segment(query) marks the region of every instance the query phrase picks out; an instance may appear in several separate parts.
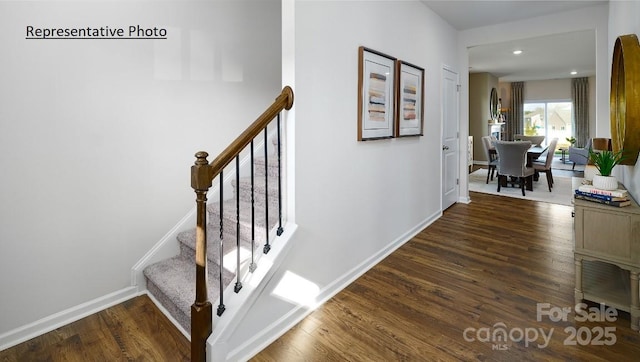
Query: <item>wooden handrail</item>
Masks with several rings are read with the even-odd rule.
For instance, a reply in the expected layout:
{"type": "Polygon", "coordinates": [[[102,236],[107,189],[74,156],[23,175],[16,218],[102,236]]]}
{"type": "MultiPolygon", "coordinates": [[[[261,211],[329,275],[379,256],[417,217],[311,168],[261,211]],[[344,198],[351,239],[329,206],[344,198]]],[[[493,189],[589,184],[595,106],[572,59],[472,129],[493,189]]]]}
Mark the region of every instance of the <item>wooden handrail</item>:
{"type": "Polygon", "coordinates": [[[238,137],[210,163],[214,177],[240,153],[274,118],[279,113],[283,110],[290,110],[293,105],[294,97],[293,91],[289,86],[285,86],[280,94],[269,108],[262,114],[238,137]]]}
{"type": "Polygon", "coordinates": [[[194,303],[191,308],[191,361],[206,361],[206,341],[212,331],[212,306],[208,298],[206,279],[207,255],[206,234],[207,228],[206,211],[207,193],[213,180],[233,159],[237,157],[244,148],[267,127],[270,122],[283,110],[291,110],[295,96],[291,87],[285,86],[273,103],[239,136],[210,163],[207,161],[208,153],[203,151],[196,153],[196,160],[191,169],[191,184],[196,194],[196,208],[197,212],[196,231],[196,295],[194,303]]]}

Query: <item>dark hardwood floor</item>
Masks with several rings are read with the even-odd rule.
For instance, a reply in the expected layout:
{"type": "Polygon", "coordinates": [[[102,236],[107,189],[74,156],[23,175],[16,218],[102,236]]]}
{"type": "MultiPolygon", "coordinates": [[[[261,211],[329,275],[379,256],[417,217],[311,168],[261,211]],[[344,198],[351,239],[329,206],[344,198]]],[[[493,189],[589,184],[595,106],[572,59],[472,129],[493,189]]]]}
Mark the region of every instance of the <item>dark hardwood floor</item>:
{"type": "MultiPolygon", "coordinates": [[[[572,220],[570,207],[490,195],[472,193],[471,204],[455,204],[438,220],[326,303],[252,359],[256,361],[417,361],[429,360],[532,361],[550,360],[609,361],[633,361],[640,355],[640,334],[629,327],[629,314],[621,313],[614,322],[576,322],[572,312],[566,321],[553,322],[546,315],[537,321],[537,303],[549,303],[549,307],[573,307],[574,267],[572,247],[572,220]],[[503,343],[491,337],[500,327],[511,333],[503,343]],[[531,342],[519,340],[519,331],[530,334],[531,342]],[[580,330],[579,338],[571,339],[571,329],[580,330]],[[613,338],[613,345],[594,345],[613,338]],[[572,341],[582,342],[586,345],[564,345],[572,341]],[[551,336],[547,344],[542,336],[542,332],[551,336]],[[599,334],[606,326],[609,330],[607,335],[599,334]]],[[[183,361],[189,358],[189,343],[155,307],[148,297],[136,298],[1,352],[0,361],[107,361],[118,360],[161,361],[183,361]]]]}
{"type": "Polygon", "coordinates": [[[76,361],[80,362],[99,361],[188,361],[190,357],[190,346],[188,341],[160,311],[147,296],[140,296],[72,323],[8,349],[0,352],[0,361],[76,361]]]}
{"type": "Polygon", "coordinates": [[[640,354],[640,335],[629,327],[629,314],[621,313],[615,322],[576,322],[572,312],[565,321],[552,322],[545,314],[537,321],[537,303],[549,303],[549,307],[540,306],[545,312],[555,307],[574,307],[574,262],[572,248],[572,226],[571,207],[483,194],[472,193],[472,204],[455,204],[437,221],[330,300],[256,356],[252,361],[404,361],[421,360],[540,361],[544,360],[615,361],[637,361],[640,354]],[[492,337],[501,327],[510,334],[503,343],[492,337]],[[520,341],[521,333],[529,334],[531,342],[520,341]],[[547,344],[541,333],[552,333],[547,344]],[[578,338],[571,338],[573,329],[579,331],[578,338]],[[605,341],[614,342],[613,345],[596,345],[605,341]],[[565,345],[575,341],[585,344],[565,345]],[[603,332],[609,326],[608,338],[603,332]]]}

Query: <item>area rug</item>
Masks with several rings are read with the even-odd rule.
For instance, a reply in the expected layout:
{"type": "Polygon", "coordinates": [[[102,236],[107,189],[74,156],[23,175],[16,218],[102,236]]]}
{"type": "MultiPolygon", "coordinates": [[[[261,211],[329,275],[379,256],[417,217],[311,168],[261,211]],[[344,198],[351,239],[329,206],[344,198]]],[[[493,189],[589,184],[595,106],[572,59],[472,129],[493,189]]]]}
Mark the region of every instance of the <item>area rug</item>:
{"type": "Polygon", "coordinates": [[[571,177],[562,177],[554,174],[554,185],[551,192],[549,192],[545,173],[540,175],[539,181],[534,181],[533,191],[525,190],[525,196],[522,196],[521,190],[517,187],[502,187],[500,192],[497,192],[497,177],[486,185],[487,169],[478,169],[469,175],[469,191],[530,200],[571,206],[572,194],[572,181],[571,177]]]}
{"type": "Polygon", "coordinates": [[[577,172],[580,171],[584,171],[585,165],[575,165],[575,169],[573,166],[573,162],[567,161],[566,162],[566,163],[561,160],[559,156],[558,157],[554,157],[554,159],[552,163],[552,169],[568,170],[572,170],[577,172]]]}

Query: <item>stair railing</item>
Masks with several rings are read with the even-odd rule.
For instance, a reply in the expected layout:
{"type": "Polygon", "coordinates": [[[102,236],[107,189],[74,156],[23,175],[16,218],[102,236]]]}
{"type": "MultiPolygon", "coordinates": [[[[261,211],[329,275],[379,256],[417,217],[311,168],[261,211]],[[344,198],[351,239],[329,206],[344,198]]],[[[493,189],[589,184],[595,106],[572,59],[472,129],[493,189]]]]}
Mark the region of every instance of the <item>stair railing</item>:
{"type": "MultiPolygon", "coordinates": [[[[293,105],[294,97],[293,90],[287,85],[272,104],[237,138],[210,163],[207,161],[208,153],[203,151],[197,152],[195,156],[196,160],[191,169],[191,185],[196,194],[196,210],[197,214],[196,227],[196,292],[195,301],[191,308],[191,361],[206,361],[206,340],[212,332],[212,303],[208,300],[207,285],[207,194],[212,185],[214,177],[219,176],[220,184],[219,188],[220,200],[220,271],[220,302],[217,309],[217,314],[221,315],[224,311],[225,307],[223,303],[223,221],[223,169],[235,159],[236,163],[236,183],[239,178],[239,155],[250,143],[251,147],[251,174],[252,236],[254,241],[254,212],[253,149],[253,141],[261,132],[265,132],[265,157],[267,153],[267,127],[277,116],[278,187],[278,201],[279,223],[277,235],[282,235],[282,216],[280,160],[280,113],[284,110],[290,110],[293,105]]],[[[237,243],[238,265],[236,271],[240,275],[240,258],[239,201],[236,197],[238,205],[236,214],[237,220],[237,243]]],[[[265,227],[267,231],[267,237],[263,252],[268,253],[270,247],[268,236],[268,214],[265,227]]],[[[265,186],[267,188],[268,162],[265,158],[265,186]]],[[[234,289],[237,293],[242,288],[239,276],[234,289]]],[[[252,245],[252,255],[250,271],[255,270],[252,245]]],[[[264,203],[268,213],[268,198],[264,203]]],[[[236,194],[240,192],[237,187],[236,194]]]]}

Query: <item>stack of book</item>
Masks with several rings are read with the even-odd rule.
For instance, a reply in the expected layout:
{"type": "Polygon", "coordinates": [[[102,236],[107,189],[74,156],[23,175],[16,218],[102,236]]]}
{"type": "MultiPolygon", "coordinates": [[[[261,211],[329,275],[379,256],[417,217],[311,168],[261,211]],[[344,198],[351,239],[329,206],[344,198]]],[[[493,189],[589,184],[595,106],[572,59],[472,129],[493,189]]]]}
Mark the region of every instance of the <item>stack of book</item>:
{"type": "Polygon", "coordinates": [[[614,190],[603,190],[595,188],[591,185],[582,185],[577,189],[575,191],[575,199],[578,199],[619,207],[627,206],[631,204],[627,190],[622,189],[614,190]]]}

